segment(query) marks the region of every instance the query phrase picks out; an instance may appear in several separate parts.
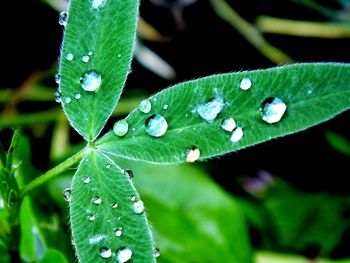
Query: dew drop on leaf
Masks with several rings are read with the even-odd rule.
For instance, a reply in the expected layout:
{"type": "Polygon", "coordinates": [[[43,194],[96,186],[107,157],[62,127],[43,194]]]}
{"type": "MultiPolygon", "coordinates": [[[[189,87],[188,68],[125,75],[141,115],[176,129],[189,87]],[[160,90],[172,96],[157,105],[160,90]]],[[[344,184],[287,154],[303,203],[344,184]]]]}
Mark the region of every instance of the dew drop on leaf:
{"type": "Polygon", "coordinates": [[[233,131],[231,135],[230,140],[231,142],[236,143],[240,141],[243,137],[244,133],[243,134],[243,129],[240,127],[236,127],[233,131]]]}
{"type": "Polygon", "coordinates": [[[81,98],[81,94],[77,92],[75,93],[74,94],[74,98],[78,100],[81,98]]]}
{"type": "Polygon", "coordinates": [[[55,80],[56,84],[60,84],[60,82],[61,78],[59,73],[56,73],[55,76],[55,80]]]}
{"type": "Polygon", "coordinates": [[[85,175],[82,179],[82,182],[85,184],[87,184],[91,182],[91,181],[90,177],[86,176],[85,175]]]}
{"type": "Polygon", "coordinates": [[[74,59],[74,55],[72,53],[68,53],[66,56],[66,58],[68,61],[72,61],[74,59]]]}
{"type": "Polygon", "coordinates": [[[198,160],[200,156],[200,150],[196,147],[192,147],[188,149],[187,149],[185,153],[186,155],[186,162],[194,162],[198,160]]]}
{"type": "Polygon", "coordinates": [[[214,98],[203,104],[199,105],[196,109],[197,112],[200,116],[202,118],[208,122],[210,123],[214,121],[219,113],[221,112],[224,107],[225,103],[223,97],[219,95],[216,95],[214,98]]]}
{"type": "Polygon", "coordinates": [[[67,11],[63,11],[59,13],[58,23],[62,26],[65,27],[67,23],[68,19],[68,13],[67,11]]]}
{"type": "Polygon", "coordinates": [[[124,169],[126,170],[123,170],[123,174],[129,178],[129,179],[133,179],[134,175],[132,171],[133,170],[128,169],[124,169]]]}
{"type": "Polygon", "coordinates": [[[59,92],[55,92],[54,97],[55,97],[55,101],[58,103],[61,103],[61,94],[59,92]]]}
{"type": "Polygon", "coordinates": [[[81,61],[85,63],[89,62],[90,59],[89,55],[84,55],[81,60],[83,60],[81,61]]]}
{"type": "Polygon", "coordinates": [[[243,78],[240,83],[240,88],[243,90],[249,90],[251,88],[252,84],[251,80],[248,78],[243,78]]]}
{"type": "Polygon", "coordinates": [[[102,247],[99,252],[99,254],[101,257],[106,259],[111,257],[112,255],[112,253],[111,249],[110,249],[106,247],[102,247]]]}
{"type": "Polygon", "coordinates": [[[168,124],[165,118],[162,116],[158,114],[155,114],[147,118],[145,125],[146,123],[146,132],[150,135],[154,137],[159,137],[163,136],[166,132],[168,127],[168,124]]]}
{"type": "Polygon", "coordinates": [[[94,53],[91,51],[89,51],[88,54],[90,56],[94,53]]]}
{"type": "Polygon", "coordinates": [[[94,196],[92,200],[93,204],[98,205],[100,205],[102,203],[102,199],[100,197],[96,196],[95,197],[94,196]]]}
{"type": "Polygon", "coordinates": [[[156,258],[160,256],[160,250],[156,247],[154,247],[153,250],[153,256],[156,258]]]}
{"type": "Polygon", "coordinates": [[[111,206],[114,210],[116,208],[118,207],[118,203],[117,202],[113,202],[111,206]]]}
{"type": "Polygon", "coordinates": [[[138,106],[138,108],[141,112],[145,113],[149,113],[151,111],[152,107],[151,102],[147,99],[143,99],[145,100],[142,100],[138,106]]]}
{"type": "Polygon", "coordinates": [[[114,229],[114,232],[115,236],[119,237],[122,236],[123,232],[121,227],[114,229]]]}
{"type": "Polygon", "coordinates": [[[88,220],[91,221],[95,221],[96,220],[96,216],[93,214],[89,214],[88,216],[88,220]]]}
{"type": "Polygon", "coordinates": [[[135,197],[134,197],[130,200],[132,200],[133,206],[133,211],[137,214],[142,214],[144,211],[144,206],[143,201],[135,197]]]}
{"type": "Polygon", "coordinates": [[[68,104],[71,102],[71,98],[69,97],[65,97],[64,100],[65,103],[68,104]]]}
{"type": "Polygon", "coordinates": [[[128,133],[129,125],[127,121],[128,120],[123,119],[116,122],[113,127],[113,130],[116,135],[120,137],[124,136],[128,133]]]}
{"type": "Polygon", "coordinates": [[[236,123],[234,119],[232,118],[225,118],[222,122],[221,126],[223,130],[230,132],[232,132],[236,127],[236,123]]]}
{"type": "Polygon", "coordinates": [[[63,194],[64,200],[68,202],[70,202],[71,198],[71,188],[66,188],[65,190],[64,188],[63,194]]]}
{"type": "Polygon", "coordinates": [[[109,164],[107,164],[106,167],[108,169],[112,166],[109,164]]]}
{"type": "Polygon", "coordinates": [[[116,255],[117,261],[119,263],[124,263],[131,259],[132,255],[132,251],[128,248],[127,247],[123,247],[121,248],[116,251],[116,255]]]}
{"type": "Polygon", "coordinates": [[[162,107],[163,110],[167,110],[169,105],[168,104],[164,104],[162,107]]]}
{"type": "Polygon", "coordinates": [[[84,90],[89,91],[97,91],[101,84],[102,80],[101,75],[95,71],[93,70],[84,73],[80,79],[81,86],[84,90]]]}
{"type": "Polygon", "coordinates": [[[279,98],[277,97],[272,97],[265,99],[261,106],[260,110],[262,119],[266,122],[270,124],[276,123],[280,121],[284,114],[287,108],[286,104],[279,98]]]}
{"type": "Polygon", "coordinates": [[[106,238],[106,237],[105,235],[101,235],[99,234],[94,236],[90,238],[89,239],[89,244],[97,244],[102,241],[102,240],[106,238]]]}
{"type": "Polygon", "coordinates": [[[90,0],[91,6],[92,8],[96,10],[97,9],[101,8],[102,7],[106,4],[107,0],[90,0]]]}

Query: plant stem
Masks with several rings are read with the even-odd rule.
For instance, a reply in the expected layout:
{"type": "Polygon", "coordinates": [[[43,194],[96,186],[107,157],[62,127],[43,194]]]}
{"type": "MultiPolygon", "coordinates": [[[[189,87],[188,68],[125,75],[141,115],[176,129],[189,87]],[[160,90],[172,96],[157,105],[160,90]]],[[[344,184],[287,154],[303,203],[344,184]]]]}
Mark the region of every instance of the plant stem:
{"type": "Polygon", "coordinates": [[[36,188],[42,185],[48,181],[52,179],[66,170],[73,165],[79,162],[83,157],[86,151],[86,147],[84,149],[74,155],[68,159],[35,179],[25,186],[23,188],[20,195],[22,199],[25,195],[26,195],[33,191],[36,188]]]}

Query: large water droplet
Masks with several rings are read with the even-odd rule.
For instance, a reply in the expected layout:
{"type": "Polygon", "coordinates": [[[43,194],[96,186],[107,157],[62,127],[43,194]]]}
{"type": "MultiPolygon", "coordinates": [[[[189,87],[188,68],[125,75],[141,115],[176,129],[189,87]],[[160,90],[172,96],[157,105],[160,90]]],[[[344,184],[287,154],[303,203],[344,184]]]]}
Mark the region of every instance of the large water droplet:
{"type": "Polygon", "coordinates": [[[198,160],[200,156],[200,151],[196,146],[195,148],[194,146],[186,150],[185,155],[186,153],[186,162],[194,162],[198,160]]]}
{"type": "Polygon", "coordinates": [[[285,112],[287,107],[285,103],[279,98],[275,97],[273,97],[265,99],[260,108],[262,119],[266,122],[270,124],[276,123],[280,121],[283,116],[285,112]]]}
{"type": "Polygon", "coordinates": [[[102,199],[100,197],[96,196],[94,198],[93,196],[92,202],[97,205],[100,205],[102,203],[102,199]]]}
{"type": "Polygon", "coordinates": [[[117,262],[120,263],[124,263],[131,259],[132,255],[132,251],[128,248],[126,247],[125,247],[118,249],[116,252],[117,262]]]}
{"type": "Polygon", "coordinates": [[[168,127],[168,124],[165,118],[162,116],[158,114],[157,114],[150,116],[146,121],[146,132],[150,135],[154,137],[159,137],[163,136],[166,132],[168,127]]]}
{"type": "Polygon", "coordinates": [[[252,84],[251,80],[248,78],[243,78],[240,83],[240,88],[243,90],[249,90],[251,88],[252,84]]]}
{"type": "Polygon", "coordinates": [[[91,221],[95,221],[96,220],[96,216],[93,214],[89,214],[88,216],[88,220],[91,221]]]}
{"type": "Polygon", "coordinates": [[[72,53],[68,53],[66,56],[66,58],[68,61],[72,61],[74,59],[74,55],[72,53]]]}
{"type": "Polygon", "coordinates": [[[91,6],[93,9],[98,9],[102,7],[106,4],[107,0],[90,0],[91,6]]]}
{"type": "Polygon", "coordinates": [[[233,131],[231,135],[230,140],[231,142],[236,143],[240,141],[243,137],[244,133],[243,134],[243,129],[240,127],[236,127],[233,131]]]}
{"type": "Polygon", "coordinates": [[[114,228],[114,232],[115,236],[120,237],[123,233],[122,228],[120,227],[115,229],[114,228]]]}
{"type": "Polygon", "coordinates": [[[212,99],[210,100],[206,103],[199,105],[196,110],[197,112],[200,116],[201,117],[209,123],[214,121],[219,113],[221,112],[224,107],[225,103],[223,97],[218,95],[217,95],[212,99]]]}
{"type": "Polygon", "coordinates": [[[160,250],[156,247],[154,247],[153,250],[153,256],[156,258],[160,256],[160,250]]]}
{"type": "Polygon", "coordinates": [[[138,107],[138,108],[141,112],[146,113],[146,114],[150,112],[152,108],[151,102],[147,99],[145,99],[141,101],[138,107]]]}
{"type": "Polygon", "coordinates": [[[55,100],[57,103],[61,103],[61,94],[59,92],[55,92],[54,97],[55,95],[55,100]]]}
{"type": "Polygon", "coordinates": [[[74,92],[74,98],[78,100],[81,98],[81,94],[76,92],[75,94],[74,92]]]}
{"type": "Polygon", "coordinates": [[[84,90],[89,91],[96,91],[100,87],[102,79],[100,74],[93,70],[92,70],[83,74],[83,75],[80,79],[81,86],[84,90]]]}
{"type": "Polygon", "coordinates": [[[67,23],[68,19],[68,12],[64,11],[63,11],[59,13],[58,23],[62,26],[64,26],[65,27],[67,23]]]}
{"type": "Polygon", "coordinates": [[[86,176],[85,175],[82,179],[82,182],[85,184],[87,184],[91,182],[91,181],[90,177],[86,176]]]}
{"type": "Polygon", "coordinates": [[[83,60],[81,61],[85,63],[89,62],[90,59],[89,55],[84,55],[81,60],[83,60]]]}
{"type": "Polygon", "coordinates": [[[231,132],[236,128],[236,123],[234,119],[232,118],[227,118],[223,120],[222,123],[221,127],[226,131],[231,132]]]}
{"type": "Polygon", "coordinates": [[[65,201],[70,202],[71,200],[71,188],[66,188],[65,190],[64,188],[63,196],[65,201]]]}
{"type": "Polygon", "coordinates": [[[112,253],[111,249],[110,249],[106,247],[102,247],[99,252],[99,254],[101,257],[106,259],[111,257],[112,255],[112,253]]]}
{"type": "Polygon", "coordinates": [[[132,171],[133,170],[128,169],[124,169],[126,170],[123,170],[123,174],[129,178],[129,179],[133,179],[134,175],[132,171]]]}
{"type": "Polygon", "coordinates": [[[133,209],[136,214],[142,214],[144,211],[144,205],[143,201],[135,197],[134,197],[131,199],[133,203],[133,209]]]}
{"type": "Polygon", "coordinates": [[[120,137],[124,136],[128,133],[129,125],[127,121],[128,120],[123,119],[116,122],[113,127],[113,130],[116,135],[120,137]]]}

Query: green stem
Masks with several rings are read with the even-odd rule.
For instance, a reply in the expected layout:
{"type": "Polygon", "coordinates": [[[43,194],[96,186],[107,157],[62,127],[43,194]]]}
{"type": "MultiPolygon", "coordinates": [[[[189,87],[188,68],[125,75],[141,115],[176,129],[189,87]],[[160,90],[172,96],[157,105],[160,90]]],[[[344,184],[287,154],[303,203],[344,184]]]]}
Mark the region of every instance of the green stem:
{"type": "Polygon", "coordinates": [[[86,148],[84,148],[84,149],[74,155],[68,159],[35,179],[25,186],[23,188],[20,195],[22,199],[25,195],[26,195],[33,191],[36,188],[42,185],[48,181],[52,179],[66,170],[70,167],[79,162],[83,157],[86,152],[86,148]]]}

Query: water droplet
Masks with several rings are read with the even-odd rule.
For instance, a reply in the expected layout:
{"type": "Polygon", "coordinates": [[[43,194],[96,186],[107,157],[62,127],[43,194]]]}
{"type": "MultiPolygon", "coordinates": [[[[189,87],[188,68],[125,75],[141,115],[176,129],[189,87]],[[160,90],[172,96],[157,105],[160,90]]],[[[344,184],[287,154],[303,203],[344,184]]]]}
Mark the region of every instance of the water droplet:
{"type": "Polygon", "coordinates": [[[212,99],[207,102],[207,103],[199,105],[196,110],[200,117],[210,123],[214,121],[219,113],[221,112],[224,107],[225,103],[224,100],[222,96],[217,95],[212,99]]]}
{"type": "Polygon", "coordinates": [[[112,256],[112,252],[111,249],[104,247],[102,247],[99,252],[99,254],[101,257],[107,259],[105,258],[109,258],[112,256]]]}
{"type": "Polygon", "coordinates": [[[248,78],[243,78],[240,83],[240,88],[243,90],[249,90],[251,88],[252,84],[251,80],[248,78]]]}
{"type": "Polygon", "coordinates": [[[310,95],[314,92],[312,91],[314,90],[310,89],[308,90],[307,91],[307,95],[310,95]]]}
{"type": "Polygon", "coordinates": [[[55,95],[55,100],[57,103],[61,103],[61,94],[59,92],[55,92],[54,97],[55,95]]]}
{"type": "Polygon", "coordinates": [[[97,244],[102,241],[102,240],[106,238],[106,237],[107,236],[103,235],[97,234],[99,235],[96,235],[90,238],[89,240],[89,244],[97,244]]]}
{"type": "Polygon", "coordinates": [[[86,184],[90,183],[91,181],[90,177],[86,176],[85,175],[82,179],[82,182],[86,184]]]}
{"type": "Polygon", "coordinates": [[[154,247],[153,250],[153,256],[156,258],[160,256],[160,250],[156,247],[154,247]]]}
{"type": "Polygon", "coordinates": [[[68,12],[64,11],[63,11],[59,13],[58,23],[62,26],[64,26],[65,27],[67,23],[68,19],[68,12]]]}
{"type": "Polygon", "coordinates": [[[70,97],[66,97],[65,99],[64,97],[64,101],[67,105],[68,104],[71,102],[71,98],[70,97]]]}
{"type": "Polygon", "coordinates": [[[106,167],[108,169],[112,166],[109,164],[107,164],[106,167]]]}
{"type": "Polygon", "coordinates": [[[122,57],[121,56],[121,54],[118,54],[118,58],[122,57]]]}
{"type": "Polygon", "coordinates": [[[194,146],[186,150],[186,162],[194,162],[198,160],[200,156],[200,151],[196,146],[195,148],[194,146]]]}
{"type": "Polygon", "coordinates": [[[102,79],[100,74],[93,70],[92,70],[83,74],[83,75],[80,79],[81,86],[84,90],[89,91],[95,91],[100,87],[102,79]]]}
{"type": "Polygon", "coordinates": [[[231,135],[230,140],[231,142],[236,143],[240,141],[243,137],[244,133],[243,134],[243,129],[240,127],[236,127],[233,131],[231,135]]]}
{"type": "Polygon", "coordinates": [[[116,208],[118,207],[118,203],[117,202],[113,202],[111,206],[114,210],[116,208]]]}
{"type": "Polygon", "coordinates": [[[168,124],[165,118],[162,116],[158,114],[157,114],[150,116],[146,121],[146,132],[150,135],[154,137],[159,137],[163,136],[166,132],[168,127],[168,124]]]}
{"type": "Polygon", "coordinates": [[[221,127],[226,131],[231,132],[236,128],[236,123],[234,119],[232,118],[227,118],[223,120],[222,123],[221,127]]]}
{"type": "Polygon", "coordinates": [[[60,84],[60,82],[61,78],[59,73],[56,73],[55,76],[55,80],[56,84],[60,84]]]}
{"type": "Polygon", "coordinates": [[[81,60],[83,60],[81,61],[85,63],[89,62],[90,58],[88,55],[84,55],[81,60]]]}
{"type": "Polygon", "coordinates": [[[88,54],[90,56],[94,53],[91,51],[89,51],[88,54]]]}
{"type": "Polygon", "coordinates": [[[120,237],[123,233],[122,228],[120,227],[115,229],[114,228],[114,232],[115,236],[120,237]]]}
{"type": "Polygon", "coordinates": [[[64,188],[63,196],[65,201],[70,202],[71,200],[71,188],[66,188],[65,190],[64,188]]]}
{"type": "Polygon", "coordinates": [[[96,220],[96,216],[93,214],[89,214],[88,216],[88,220],[91,221],[95,221],[96,220]]]}
{"type": "Polygon", "coordinates": [[[129,125],[127,121],[128,120],[123,119],[116,122],[113,127],[113,130],[116,135],[120,137],[124,136],[128,133],[129,125]]]}
{"type": "Polygon", "coordinates": [[[168,108],[168,104],[164,104],[162,107],[163,110],[167,110],[168,108]]]}
{"type": "Polygon", "coordinates": [[[116,252],[117,262],[120,263],[124,263],[131,259],[132,255],[132,251],[128,248],[126,247],[125,247],[118,249],[116,252]]]}
{"type": "Polygon", "coordinates": [[[133,205],[133,209],[136,214],[142,214],[144,211],[144,206],[143,201],[137,198],[133,199],[132,198],[133,205]]]}
{"type": "Polygon", "coordinates": [[[145,99],[141,101],[138,107],[138,108],[141,112],[146,113],[146,114],[150,112],[152,108],[151,102],[147,99],[145,99]]]}
{"type": "Polygon", "coordinates": [[[81,94],[76,92],[75,94],[74,92],[74,98],[78,100],[81,98],[81,94]]]}
{"type": "Polygon", "coordinates": [[[93,9],[98,9],[102,7],[106,4],[107,0],[90,0],[91,6],[93,9]]]}
{"type": "Polygon", "coordinates": [[[262,119],[266,122],[270,124],[276,123],[280,121],[283,116],[285,112],[287,107],[285,103],[279,98],[275,97],[273,97],[265,99],[260,108],[262,119]]]}
{"type": "Polygon", "coordinates": [[[130,179],[132,179],[134,176],[133,172],[131,172],[133,171],[129,169],[125,169],[124,171],[123,169],[123,174],[126,176],[130,179]]]}
{"type": "Polygon", "coordinates": [[[100,197],[96,196],[94,198],[93,196],[92,202],[97,205],[100,205],[102,203],[102,199],[100,197]]]}
{"type": "Polygon", "coordinates": [[[68,53],[66,56],[66,58],[68,61],[72,61],[74,59],[74,55],[72,53],[68,53]]]}

